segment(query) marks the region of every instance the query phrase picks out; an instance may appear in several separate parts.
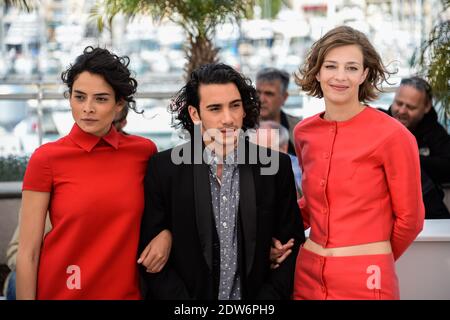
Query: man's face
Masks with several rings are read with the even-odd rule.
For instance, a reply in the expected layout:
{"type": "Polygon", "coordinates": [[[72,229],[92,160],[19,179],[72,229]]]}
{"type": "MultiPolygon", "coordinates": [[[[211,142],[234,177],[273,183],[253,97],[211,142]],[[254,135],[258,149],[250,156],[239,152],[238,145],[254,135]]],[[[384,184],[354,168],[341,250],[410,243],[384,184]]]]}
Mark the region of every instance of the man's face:
{"type": "Polygon", "coordinates": [[[240,93],[237,87],[234,83],[228,83],[226,84],[201,84],[198,89],[200,99],[199,110],[192,106],[189,106],[189,113],[192,120],[195,124],[201,122],[204,141],[207,145],[214,142],[216,146],[221,146],[229,151],[229,147],[233,148],[236,143],[239,131],[242,127],[245,114],[243,104],[240,93]]]}
{"type": "Polygon", "coordinates": [[[284,104],[288,96],[287,92],[282,92],[282,85],[280,80],[269,81],[257,81],[256,85],[256,89],[260,99],[261,103],[261,108],[260,115],[262,120],[272,120],[276,121],[279,116],[281,108],[284,104]]]}
{"type": "Polygon", "coordinates": [[[412,86],[408,85],[401,85],[398,89],[395,96],[394,101],[391,107],[392,115],[410,130],[415,128],[417,125],[423,118],[426,113],[428,113],[431,108],[431,103],[426,104],[425,94],[412,86]]]}

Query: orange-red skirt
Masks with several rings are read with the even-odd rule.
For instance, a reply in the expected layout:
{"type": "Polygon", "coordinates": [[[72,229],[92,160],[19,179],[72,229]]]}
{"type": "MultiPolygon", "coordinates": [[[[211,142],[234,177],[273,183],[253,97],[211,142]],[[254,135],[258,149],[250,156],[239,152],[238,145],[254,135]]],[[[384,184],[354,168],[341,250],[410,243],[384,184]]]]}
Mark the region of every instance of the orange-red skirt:
{"type": "Polygon", "coordinates": [[[359,299],[369,300],[378,299],[399,299],[399,290],[394,261],[392,254],[379,254],[358,256],[330,257],[324,257],[316,254],[302,247],[299,251],[297,258],[295,276],[293,299],[298,300],[313,300],[336,299],[342,300],[359,299]]]}

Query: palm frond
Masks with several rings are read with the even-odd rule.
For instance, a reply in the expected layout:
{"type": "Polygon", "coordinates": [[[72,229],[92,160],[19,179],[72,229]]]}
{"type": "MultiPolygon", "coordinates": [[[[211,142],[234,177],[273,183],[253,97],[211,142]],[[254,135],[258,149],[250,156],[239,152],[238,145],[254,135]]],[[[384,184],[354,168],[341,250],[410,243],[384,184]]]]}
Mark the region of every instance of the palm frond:
{"type": "Polygon", "coordinates": [[[236,21],[240,19],[247,13],[254,3],[254,0],[102,0],[98,5],[101,10],[97,9],[95,15],[99,21],[97,25],[102,29],[106,21],[109,23],[116,14],[121,13],[133,19],[137,15],[149,15],[158,20],[166,18],[181,26],[187,34],[188,40],[185,49],[186,56],[189,60],[185,71],[189,72],[193,66],[197,66],[203,63],[209,63],[217,60],[217,50],[212,43],[212,39],[216,26],[227,21],[236,21]]]}
{"type": "Polygon", "coordinates": [[[28,12],[32,11],[36,6],[38,1],[34,0],[0,0],[0,4],[4,5],[6,7],[16,7],[22,10],[26,10],[28,12]]]}

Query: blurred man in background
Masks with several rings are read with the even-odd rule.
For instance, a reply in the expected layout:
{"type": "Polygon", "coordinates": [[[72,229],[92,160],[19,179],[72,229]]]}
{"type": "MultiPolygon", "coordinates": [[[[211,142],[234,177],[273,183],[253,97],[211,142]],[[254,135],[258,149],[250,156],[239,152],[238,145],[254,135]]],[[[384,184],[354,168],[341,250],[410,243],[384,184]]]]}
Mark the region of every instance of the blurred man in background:
{"type": "Polygon", "coordinates": [[[288,154],[291,159],[293,172],[294,173],[295,183],[297,194],[297,198],[300,198],[302,194],[301,189],[301,171],[299,166],[297,156],[288,153],[289,139],[289,132],[285,127],[278,123],[274,121],[261,121],[259,127],[256,132],[256,140],[253,142],[263,146],[281,152],[288,154]]]}
{"type": "Polygon", "coordinates": [[[289,133],[288,153],[295,156],[294,142],[293,135],[293,130],[295,126],[301,119],[287,114],[283,111],[281,109],[288,97],[289,75],[287,72],[273,68],[266,68],[259,71],[256,76],[256,89],[260,99],[261,103],[260,120],[267,121],[273,121],[279,123],[287,129],[289,133]]]}
{"type": "Polygon", "coordinates": [[[450,137],[445,128],[439,124],[437,114],[432,104],[432,90],[428,82],[421,78],[414,76],[414,77],[402,79],[399,87],[396,92],[393,103],[387,112],[406,126],[415,137],[419,148],[422,178],[422,191],[426,212],[425,218],[430,219],[445,219],[450,218],[449,212],[443,201],[444,196],[443,187],[446,184],[450,184],[450,137]]]}

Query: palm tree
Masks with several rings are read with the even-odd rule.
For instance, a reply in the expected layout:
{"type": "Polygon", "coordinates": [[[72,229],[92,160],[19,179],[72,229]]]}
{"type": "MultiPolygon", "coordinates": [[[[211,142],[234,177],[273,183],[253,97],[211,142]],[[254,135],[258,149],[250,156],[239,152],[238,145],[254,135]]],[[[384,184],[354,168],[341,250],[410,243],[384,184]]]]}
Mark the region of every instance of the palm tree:
{"type": "Polygon", "coordinates": [[[27,0],[0,0],[0,5],[6,7],[17,7],[21,9],[24,9],[29,12],[30,11],[33,9],[34,5],[33,1],[27,0]]]}
{"type": "Polygon", "coordinates": [[[288,1],[284,0],[257,0],[257,4],[259,5],[262,10],[261,14],[262,18],[274,19],[278,13],[281,9],[283,5],[288,6],[289,6],[288,1]]]}
{"type": "MultiPolygon", "coordinates": [[[[433,89],[434,96],[436,103],[441,105],[440,112],[445,123],[447,123],[450,119],[450,67],[449,59],[450,49],[450,20],[446,19],[440,21],[432,30],[428,39],[420,47],[417,54],[413,57],[413,63],[419,67],[421,72],[425,75],[433,89]]],[[[443,13],[450,9],[450,0],[443,0],[443,13]]]]}
{"type": "Polygon", "coordinates": [[[194,69],[203,64],[217,62],[218,49],[213,44],[212,39],[216,26],[228,20],[236,21],[248,12],[254,2],[253,0],[103,0],[98,11],[104,13],[98,16],[98,25],[101,29],[105,21],[110,24],[114,16],[120,12],[132,18],[139,14],[150,15],[159,20],[167,18],[179,25],[184,29],[187,35],[187,45],[184,49],[188,61],[185,67],[186,74],[190,74],[194,69]]]}

